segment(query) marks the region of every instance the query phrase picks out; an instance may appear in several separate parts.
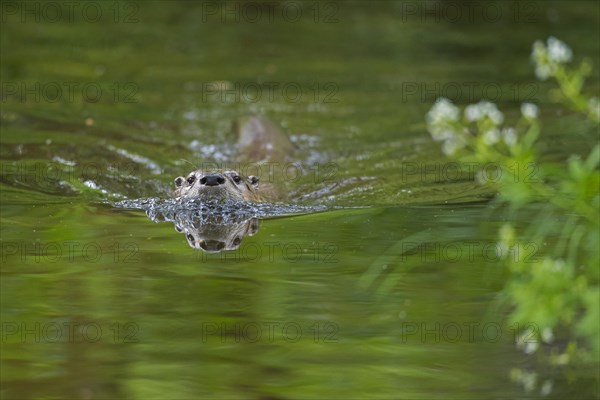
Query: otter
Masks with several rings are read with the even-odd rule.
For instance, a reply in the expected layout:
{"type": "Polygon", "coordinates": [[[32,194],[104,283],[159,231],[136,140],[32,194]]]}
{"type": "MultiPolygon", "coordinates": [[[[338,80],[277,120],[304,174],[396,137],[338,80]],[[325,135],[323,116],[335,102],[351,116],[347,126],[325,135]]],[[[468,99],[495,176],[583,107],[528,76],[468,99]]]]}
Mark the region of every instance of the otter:
{"type": "MultiPolygon", "coordinates": [[[[198,199],[205,204],[239,203],[255,203],[273,200],[280,197],[272,184],[268,183],[259,185],[259,176],[244,176],[234,169],[212,170],[197,169],[186,176],[180,176],[174,179],[175,187],[174,194],[177,200],[198,199]]],[[[259,225],[257,218],[239,220],[230,218],[224,219],[214,218],[207,220],[202,217],[202,209],[199,215],[194,214],[194,210],[183,210],[171,218],[175,223],[176,230],[185,235],[189,245],[193,248],[211,253],[238,249],[244,236],[251,236],[257,233],[259,225]]],[[[294,149],[290,140],[274,123],[263,117],[254,116],[237,120],[233,125],[233,129],[238,135],[237,146],[238,154],[237,161],[257,163],[273,161],[278,162],[290,157],[294,149]]]]}
{"type": "MultiPolygon", "coordinates": [[[[243,176],[235,170],[215,171],[205,171],[200,169],[190,172],[186,177],[180,176],[175,179],[175,197],[182,199],[196,198],[205,201],[220,201],[261,202],[278,197],[272,185],[262,185],[259,191],[259,176],[243,176]]],[[[291,156],[294,146],[286,135],[272,122],[264,117],[253,116],[236,120],[233,125],[233,129],[238,135],[237,146],[239,162],[257,162],[282,161],[291,156]]]]}

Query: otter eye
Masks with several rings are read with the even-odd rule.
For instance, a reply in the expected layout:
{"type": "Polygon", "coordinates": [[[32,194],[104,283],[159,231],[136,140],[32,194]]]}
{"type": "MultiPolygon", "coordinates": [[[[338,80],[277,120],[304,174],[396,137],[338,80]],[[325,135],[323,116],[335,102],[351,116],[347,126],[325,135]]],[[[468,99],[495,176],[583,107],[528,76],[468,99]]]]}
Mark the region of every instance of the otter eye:
{"type": "Polygon", "coordinates": [[[234,247],[235,246],[238,246],[241,242],[242,241],[240,237],[236,237],[233,242],[234,247]]]}
{"type": "Polygon", "coordinates": [[[184,180],[184,178],[182,177],[177,177],[174,182],[175,182],[176,187],[180,187],[182,184],[184,180]]]}
{"type": "Polygon", "coordinates": [[[242,181],[242,178],[238,175],[234,175],[236,176],[232,176],[234,177],[232,178],[235,183],[238,184],[242,181]]]}
{"type": "Polygon", "coordinates": [[[194,182],[196,178],[195,175],[191,175],[186,179],[188,180],[186,180],[189,185],[192,185],[194,182]]]}

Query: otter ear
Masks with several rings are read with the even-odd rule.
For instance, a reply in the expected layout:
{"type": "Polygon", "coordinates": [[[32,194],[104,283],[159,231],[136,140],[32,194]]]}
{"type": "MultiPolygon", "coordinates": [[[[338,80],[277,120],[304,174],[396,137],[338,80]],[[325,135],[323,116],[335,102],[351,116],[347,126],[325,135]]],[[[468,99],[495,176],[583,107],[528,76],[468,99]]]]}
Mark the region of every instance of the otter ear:
{"type": "Polygon", "coordinates": [[[248,177],[249,182],[250,182],[253,187],[258,187],[259,181],[259,177],[251,175],[251,176],[248,177]]]}
{"type": "Polygon", "coordinates": [[[180,176],[180,177],[175,178],[174,182],[176,186],[177,187],[181,187],[182,183],[184,182],[184,178],[180,176]]]}

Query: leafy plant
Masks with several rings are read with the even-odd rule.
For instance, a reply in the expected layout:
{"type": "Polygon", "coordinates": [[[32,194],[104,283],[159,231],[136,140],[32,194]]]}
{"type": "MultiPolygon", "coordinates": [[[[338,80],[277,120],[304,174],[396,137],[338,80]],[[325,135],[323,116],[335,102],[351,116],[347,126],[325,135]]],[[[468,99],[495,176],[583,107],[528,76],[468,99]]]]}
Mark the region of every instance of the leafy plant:
{"type": "MultiPolygon", "coordinates": [[[[512,277],[503,291],[512,306],[511,323],[532,324],[540,329],[523,333],[518,344],[527,353],[536,352],[540,341],[552,343],[558,329],[567,331],[568,343],[564,351],[553,355],[551,360],[558,364],[568,363],[575,354],[593,362],[600,359],[600,275],[599,271],[600,259],[600,144],[596,144],[587,156],[572,155],[566,163],[542,162],[536,150],[536,143],[541,131],[538,106],[530,103],[521,104],[521,118],[512,126],[504,126],[504,114],[492,103],[485,101],[469,105],[463,111],[443,97],[436,102],[426,116],[427,127],[434,140],[441,142],[444,153],[461,161],[478,163],[481,167],[477,176],[480,183],[491,186],[499,192],[499,200],[507,203],[515,210],[535,206],[541,210],[525,229],[517,230],[512,223],[504,225],[499,232],[499,246],[512,277]],[[531,261],[514,255],[526,254],[525,245],[533,241],[539,249],[545,248],[543,256],[531,261]],[[535,335],[538,341],[527,342],[523,339],[535,335]]],[[[566,44],[551,36],[546,43],[534,42],[532,54],[536,76],[540,79],[554,78],[558,84],[561,101],[596,124],[600,121],[600,105],[597,97],[588,98],[583,92],[585,79],[591,71],[591,65],[585,60],[576,69],[568,66],[572,58],[572,51],[566,44]]]]}

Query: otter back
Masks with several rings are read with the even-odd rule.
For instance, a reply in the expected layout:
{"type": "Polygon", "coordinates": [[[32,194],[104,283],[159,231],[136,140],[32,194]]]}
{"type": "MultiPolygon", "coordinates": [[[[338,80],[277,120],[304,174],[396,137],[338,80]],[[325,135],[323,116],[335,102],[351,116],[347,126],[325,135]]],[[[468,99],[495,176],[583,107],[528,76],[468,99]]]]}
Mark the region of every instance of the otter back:
{"type": "Polygon", "coordinates": [[[281,162],[290,159],[294,151],[294,146],[287,136],[281,130],[278,126],[266,118],[259,116],[253,116],[238,119],[234,122],[233,129],[237,134],[238,138],[238,161],[243,162],[281,162]]]}

